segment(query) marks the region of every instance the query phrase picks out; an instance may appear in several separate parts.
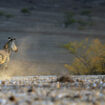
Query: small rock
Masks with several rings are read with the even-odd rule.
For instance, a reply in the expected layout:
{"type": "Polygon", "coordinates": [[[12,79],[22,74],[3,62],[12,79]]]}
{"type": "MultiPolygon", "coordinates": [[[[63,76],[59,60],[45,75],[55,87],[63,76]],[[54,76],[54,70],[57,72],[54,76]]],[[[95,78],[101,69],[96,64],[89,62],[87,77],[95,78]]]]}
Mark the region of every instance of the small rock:
{"type": "Polygon", "coordinates": [[[34,92],[34,89],[32,88],[28,89],[27,92],[30,92],[28,93],[33,92],[34,92]]]}
{"type": "Polygon", "coordinates": [[[56,84],[57,88],[60,88],[61,87],[59,82],[57,82],[57,86],[56,84]]]}
{"type": "Polygon", "coordinates": [[[62,76],[57,78],[57,82],[68,82],[73,83],[74,81],[71,77],[67,76],[62,76]]]}
{"type": "Polygon", "coordinates": [[[10,96],[9,99],[11,101],[16,101],[16,98],[14,96],[10,96]]]}
{"type": "Polygon", "coordinates": [[[1,84],[4,85],[5,85],[5,81],[2,81],[1,84]]]}
{"type": "Polygon", "coordinates": [[[7,101],[4,99],[0,99],[0,105],[5,105],[7,101]]]}

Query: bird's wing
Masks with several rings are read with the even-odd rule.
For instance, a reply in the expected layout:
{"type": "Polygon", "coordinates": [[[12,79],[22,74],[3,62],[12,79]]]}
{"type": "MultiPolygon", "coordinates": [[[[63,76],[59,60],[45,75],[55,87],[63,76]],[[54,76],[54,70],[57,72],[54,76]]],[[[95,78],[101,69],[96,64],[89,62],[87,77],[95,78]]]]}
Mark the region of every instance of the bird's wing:
{"type": "Polygon", "coordinates": [[[6,59],[6,57],[4,55],[0,54],[0,64],[1,64],[5,63],[6,59]]]}

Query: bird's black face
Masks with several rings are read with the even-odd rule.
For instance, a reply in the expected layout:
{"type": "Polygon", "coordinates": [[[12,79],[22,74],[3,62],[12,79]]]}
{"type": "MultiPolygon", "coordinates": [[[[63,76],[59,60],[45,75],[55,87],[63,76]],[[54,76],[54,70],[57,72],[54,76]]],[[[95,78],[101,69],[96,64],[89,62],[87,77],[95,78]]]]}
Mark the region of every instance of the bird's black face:
{"type": "Polygon", "coordinates": [[[8,37],[8,48],[15,52],[19,51],[18,50],[18,49],[15,43],[16,39],[14,38],[8,37]]]}

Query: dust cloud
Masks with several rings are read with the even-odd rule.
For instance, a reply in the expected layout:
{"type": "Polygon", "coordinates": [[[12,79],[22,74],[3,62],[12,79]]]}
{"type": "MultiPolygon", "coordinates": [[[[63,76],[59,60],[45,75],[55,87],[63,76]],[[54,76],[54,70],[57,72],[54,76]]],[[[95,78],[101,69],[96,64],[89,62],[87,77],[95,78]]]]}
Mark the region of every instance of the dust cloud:
{"type": "Polygon", "coordinates": [[[0,77],[0,78],[4,79],[5,77],[5,79],[12,76],[18,76],[23,75],[21,76],[26,75],[34,75],[38,74],[36,72],[35,62],[33,62],[30,60],[29,59],[30,57],[28,56],[29,50],[31,46],[29,42],[31,41],[31,37],[26,37],[24,38],[20,38],[15,41],[19,43],[16,43],[16,44],[18,48],[18,52],[17,53],[13,52],[12,53],[10,57],[10,61],[8,65],[8,68],[5,70],[1,70],[0,77]]]}
{"type": "MultiPolygon", "coordinates": [[[[11,55],[9,64],[8,65],[8,69],[4,71],[4,74],[10,76],[10,77],[13,76],[24,76],[41,75],[56,75],[63,74],[68,71],[63,69],[64,65],[65,64],[60,63],[56,63],[58,62],[57,59],[59,58],[55,57],[56,58],[52,57],[54,58],[51,57],[56,55],[54,55],[55,53],[52,55],[51,56],[52,52],[51,51],[52,50],[55,48],[51,48],[52,47],[52,46],[49,47],[46,41],[44,42],[42,42],[42,40],[43,36],[39,37],[35,36],[36,37],[32,36],[28,36],[24,37],[21,37],[17,38],[16,43],[16,44],[18,47],[18,51],[17,53],[13,52],[11,55]],[[50,48],[52,49],[50,51],[49,50],[50,48]],[[45,45],[42,44],[44,43],[45,45]]],[[[50,40],[46,38],[48,42],[50,40]]]]}
{"type": "MultiPolygon", "coordinates": [[[[37,72],[37,68],[35,62],[31,60],[32,56],[31,56],[30,52],[33,52],[29,50],[32,48],[30,41],[31,42],[32,42],[32,38],[30,37],[22,37],[24,38],[20,38],[19,40],[17,39],[18,52],[16,53],[13,52],[11,56],[10,61],[8,66],[8,70],[6,72],[8,75],[13,76],[18,76],[23,75],[21,76],[28,75],[35,75],[39,74],[37,72]]],[[[34,52],[34,49],[33,50],[34,52]]]]}

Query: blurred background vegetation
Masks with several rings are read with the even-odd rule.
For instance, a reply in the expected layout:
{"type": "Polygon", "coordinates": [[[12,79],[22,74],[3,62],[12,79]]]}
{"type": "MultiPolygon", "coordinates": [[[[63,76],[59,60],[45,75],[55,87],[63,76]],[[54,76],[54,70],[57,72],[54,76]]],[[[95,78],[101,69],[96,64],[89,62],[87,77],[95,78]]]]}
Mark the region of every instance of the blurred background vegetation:
{"type": "Polygon", "coordinates": [[[71,54],[74,56],[74,59],[71,65],[67,64],[65,64],[65,67],[69,70],[70,74],[83,75],[98,75],[96,74],[104,75],[105,73],[105,42],[104,44],[99,41],[101,40],[97,39],[94,39],[89,41],[88,38],[79,42],[76,41],[72,42],[69,43],[64,45],[64,49],[65,47],[70,53],[71,54]]]}

